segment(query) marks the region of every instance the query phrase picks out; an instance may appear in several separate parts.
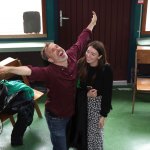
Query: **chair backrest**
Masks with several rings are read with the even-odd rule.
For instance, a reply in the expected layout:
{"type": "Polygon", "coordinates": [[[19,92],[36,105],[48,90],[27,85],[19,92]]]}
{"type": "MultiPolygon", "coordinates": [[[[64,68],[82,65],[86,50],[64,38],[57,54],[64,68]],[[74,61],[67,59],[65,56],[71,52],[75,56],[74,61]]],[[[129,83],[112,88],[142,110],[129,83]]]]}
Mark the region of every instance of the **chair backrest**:
{"type": "Polygon", "coordinates": [[[149,66],[150,66],[150,49],[138,49],[136,50],[135,61],[135,79],[138,75],[138,72],[141,76],[143,74],[144,76],[144,72],[148,72],[145,74],[149,74],[150,77],[150,71],[148,70],[143,70],[143,64],[144,66],[144,67],[149,66]],[[142,67],[139,66],[142,65],[142,67]]]}
{"type": "MultiPolygon", "coordinates": [[[[22,66],[22,65],[19,59],[16,59],[9,57],[0,62],[0,65],[3,66],[22,66]]],[[[6,79],[6,80],[11,78],[17,75],[10,73],[4,73],[6,74],[1,74],[0,76],[0,80],[5,79],[6,79]]],[[[26,76],[21,76],[24,83],[30,86],[30,84],[26,76]]]]}
{"type": "Polygon", "coordinates": [[[136,53],[137,60],[137,64],[150,64],[150,50],[137,50],[136,53]]]}

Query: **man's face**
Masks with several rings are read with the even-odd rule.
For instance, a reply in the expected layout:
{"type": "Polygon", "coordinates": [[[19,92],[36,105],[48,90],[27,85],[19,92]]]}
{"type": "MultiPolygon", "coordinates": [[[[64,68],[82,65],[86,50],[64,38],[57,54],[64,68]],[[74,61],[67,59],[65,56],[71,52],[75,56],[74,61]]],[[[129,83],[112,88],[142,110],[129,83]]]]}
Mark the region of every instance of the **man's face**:
{"type": "Polygon", "coordinates": [[[68,57],[64,49],[58,45],[53,43],[50,43],[45,50],[45,53],[48,59],[48,61],[55,63],[59,63],[67,60],[68,58],[68,57]]]}

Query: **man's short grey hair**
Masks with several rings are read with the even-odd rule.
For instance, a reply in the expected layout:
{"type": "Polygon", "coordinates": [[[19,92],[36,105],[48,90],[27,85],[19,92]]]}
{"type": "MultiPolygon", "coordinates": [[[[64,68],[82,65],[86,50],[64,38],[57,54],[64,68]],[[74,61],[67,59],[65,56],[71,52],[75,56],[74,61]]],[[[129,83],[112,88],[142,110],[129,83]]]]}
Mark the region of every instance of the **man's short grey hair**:
{"type": "Polygon", "coordinates": [[[45,52],[48,47],[50,43],[46,43],[45,46],[41,51],[41,55],[42,59],[46,60],[47,62],[48,60],[48,58],[45,52]]]}

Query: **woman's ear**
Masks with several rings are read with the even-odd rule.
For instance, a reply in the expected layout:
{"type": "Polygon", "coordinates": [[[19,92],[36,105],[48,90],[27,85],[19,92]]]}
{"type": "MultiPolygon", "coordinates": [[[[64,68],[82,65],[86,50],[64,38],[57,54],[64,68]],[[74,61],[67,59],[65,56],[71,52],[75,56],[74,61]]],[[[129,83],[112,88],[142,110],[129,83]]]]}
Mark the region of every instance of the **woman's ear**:
{"type": "Polygon", "coordinates": [[[97,58],[100,59],[102,58],[102,55],[101,55],[97,58]]]}

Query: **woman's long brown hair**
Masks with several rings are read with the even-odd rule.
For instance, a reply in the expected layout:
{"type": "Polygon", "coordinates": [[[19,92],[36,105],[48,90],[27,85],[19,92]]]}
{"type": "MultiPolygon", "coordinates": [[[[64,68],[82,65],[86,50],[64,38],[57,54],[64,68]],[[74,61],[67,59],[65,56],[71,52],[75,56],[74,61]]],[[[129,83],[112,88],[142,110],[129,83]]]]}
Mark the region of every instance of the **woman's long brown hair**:
{"type": "MultiPolygon", "coordinates": [[[[105,48],[103,43],[99,41],[94,41],[90,43],[89,42],[88,47],[90,46],[97,50],[97,52],[100,53],[98,54],[103,56],[98,60],[98,64],[97,69],[101,68],[103,65],[107,63],[106,54],[105,48]]],[[[88,69],[89,65],[86,61],[86,59],[84,55],[80,60],[79,58],[78,65],[78,77],[83,81],[85,81],[87,77],[88,69]]],[[[94,75],[92,80],[94,80],[96,76],[96,74],[94,75]]]]}

